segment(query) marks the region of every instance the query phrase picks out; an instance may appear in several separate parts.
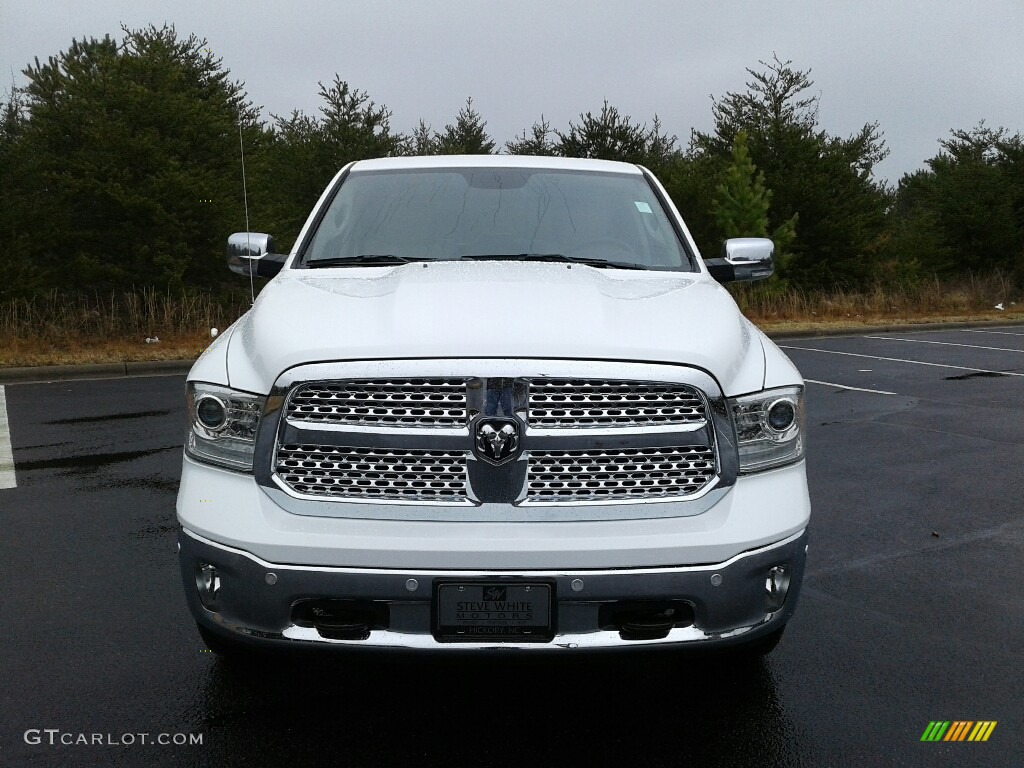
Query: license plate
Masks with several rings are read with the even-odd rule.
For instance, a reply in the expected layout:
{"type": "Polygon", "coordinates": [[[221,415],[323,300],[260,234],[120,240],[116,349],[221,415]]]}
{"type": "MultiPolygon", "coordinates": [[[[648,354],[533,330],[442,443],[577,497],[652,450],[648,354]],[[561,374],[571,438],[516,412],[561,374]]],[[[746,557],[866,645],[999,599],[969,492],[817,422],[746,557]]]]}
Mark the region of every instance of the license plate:
{"type": "Polygon", "coordinates": [[[552,637],[551,586],[544,583],[446,583],[439,586],[437,596],[437,636],[442,641],[513,642],[549,641],[552,637]]]}

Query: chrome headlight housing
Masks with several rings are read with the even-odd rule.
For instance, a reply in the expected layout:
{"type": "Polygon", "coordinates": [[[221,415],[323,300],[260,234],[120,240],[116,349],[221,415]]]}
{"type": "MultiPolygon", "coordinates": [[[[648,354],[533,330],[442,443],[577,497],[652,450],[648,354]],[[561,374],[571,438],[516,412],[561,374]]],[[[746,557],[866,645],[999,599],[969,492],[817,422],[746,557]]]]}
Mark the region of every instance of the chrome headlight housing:
{"type": "Polygon", "coordinates": [[[754,394],[728,399],[736,431],[739,456],[739,471],[742,475],[757,472],[796,462],[804,457],[804,387],[794,386],[767,390],[754,394]]]}
{"type": "Polygon", "coordinates": [[[185,444],[186,453],[196,460],[238,470],[252,471],[256,434],[266,397],[231,389],[227,387],[199,382],[189,382],[187,386],[186,404],[189,427],[185,444]]]}

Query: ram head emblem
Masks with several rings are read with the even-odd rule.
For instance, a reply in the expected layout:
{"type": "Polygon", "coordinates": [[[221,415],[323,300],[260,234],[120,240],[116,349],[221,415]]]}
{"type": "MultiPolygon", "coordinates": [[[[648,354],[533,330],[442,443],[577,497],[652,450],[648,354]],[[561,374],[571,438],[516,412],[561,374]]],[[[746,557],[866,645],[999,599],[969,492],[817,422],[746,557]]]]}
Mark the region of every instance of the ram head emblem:
{"type": "Polygon", "coordinates": [[[516,422],[506,419],[489,419],[479,423],[476,430],[476,447],[478,456],[494,464],[500,464],[514,457],[519,446],[519,429],[516,422]]]}

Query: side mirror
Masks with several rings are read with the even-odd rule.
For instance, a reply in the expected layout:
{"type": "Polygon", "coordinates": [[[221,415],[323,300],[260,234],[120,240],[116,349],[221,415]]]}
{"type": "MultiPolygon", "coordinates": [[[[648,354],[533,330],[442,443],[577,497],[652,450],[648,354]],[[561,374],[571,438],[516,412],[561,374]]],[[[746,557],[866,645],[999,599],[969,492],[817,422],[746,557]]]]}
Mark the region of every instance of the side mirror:
{"type": "Polygon", "coordinates": [[[289,255],[274,253],[274,240],[269,234],[250,232],[233,233],[228,239],[227,250],[227,261],[229,269],[233,272],[248,277],[252,275],[269,278],[279,273],[289,255]]]}
{"type": "Polygon", "coordinates": [[[761,280],[770,277],[774,270],[773,256],[774,252],[774,243],[768,238],[733,238],[725,241],[722,258],[708,259],[705,263],[711,276],[721,282],[761,280]]]}

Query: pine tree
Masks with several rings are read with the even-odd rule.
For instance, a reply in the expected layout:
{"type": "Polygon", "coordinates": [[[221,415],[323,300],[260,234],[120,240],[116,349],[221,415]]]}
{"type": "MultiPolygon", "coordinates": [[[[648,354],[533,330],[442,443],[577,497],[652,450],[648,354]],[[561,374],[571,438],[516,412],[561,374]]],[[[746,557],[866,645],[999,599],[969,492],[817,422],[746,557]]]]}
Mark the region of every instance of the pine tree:
{"type": "Polygon", "coordinates": [[[534,123],[529,134],[524,130],[521,136],[506,143],[506,150],[509,154],[520,155],[547,156],[554,156],[558,154],[558,147],[550,137],[556,133],[542,114],[540,120],[534,123]]]}
{"type": "Polygon", "coordinates": [[[439,154],[492,154],[496,144],[488,135],[485,129],[486,123],[472,105],[472,98],[467,98],[465,106],[459,111],[457,119],[454,125],[448,124],[442,133],[436,134],[434,150],[439,154]]]}
{"type": "Polygon", "coordinates": [[[334,175],[351,161],[406,153],[408,138],[391,132],[391,110],[372,101],[366,92],[352,87],[336,74],[330,84],[318,83],[322,101],[319,116],[311,116],[295,110],[288,118],[274,116],[274,124],[254,159],[251,192],[259,230],[272,233],[280,249],[288,247],[297,235],[310,210],[334,175]]]}
{"type": "MultiPolygon", "coordinates": [[[[750,156],[745,132],[741,131],[736,134],[731,154],[731,162],[726,171],[724,181],[716,188],[716,196],[712,203],[712,212],[723,239],[739,237],[769,237],[769,212],[772,193],[765,186],[763,171],[758,171],[750,156]]],[[[777,265],[783,273],[787,265],[786,250],[796,235],[797,214],[794,214],[771,233],[771,238],[775,244],[775,256],[777,265]]]]}
{"type": "Polygon", "coordinates": [[[26,118],[15,143],[20,172],[9,191],[17,210],[11,241],[19,247],[18,260],[33,266],[35,279],[52,288],[96,289],[203,284],[226,278],[221,254],[225,231],[243,217],[241,185],[238,181],[238,125],[255,125],[256,112],[205,41],[193,35],[180,39],[171,25],[124,31],[121,43],[109,37],[72,42],[69,49],[25,69],[29,82],[23,91],[26,118]]]}
{"type": "Polygon", "coordinates": [[[726,172],[724,181],[717,187],[712,209],[723,238],[746,237],[767,237],[768,213],[771,194],[765,189],[763,172],[758,172],[749,155],[746,132],[741,131],[736,135],[732,150],[732,161],[726,172]]]}
{"type": "Polygon", "coordinates": [[[808,72],[794,69],[789,61],[762,62],[763,71],[747,70],[752,77],[743,93],[728,93],[713,104],[714,133],[693,132],[689,155],[721,162],[723,169],[729,163],[737,133],[746,132],[750,158],[764,174],[764,185],[772,191],[768,214],[769,228],[775,227],[781,241],[793,234],[789,222],[799,213],[800,232],[791,245],[790,277],[805,286],[824,287],[865,284],[876,276],[874,256],[890,198],[885,188],[872,179],[873,167],[887,154],[877,124],[868,123],[847,139],[830,135],[818,127],[818,95],[808,95],[813,85],[808,72]]]}
{"type": "Polygon", "coordinates": [[[421,118],[417,127],[407,139],[405,154],[414,155],[433,155],[438,153],[437,145],[436,134],[432,132],[430,126],[421,118]]]}
{"type": "Polygon", "coordinates": [[[568,132],[554,131],[559,140],[554,147],[555,154],[567,157],[592,158],[634,163],[646,166],[657,173],[665,166],[678,158],[679,152],[676,147],[677,137],[664,134],[658,116],[654,117],[652,126],[635,123],[629,115],[624,115],[605,99],[599,114],[588,112],[580,115],[579,123],[570,123],[568,132]]]}
{"type": "Polygon", "coordinates": [[[644,127],[633,122],[630,116],[621,114],[617,108],[611,105],[605,100],[599,113],[595,115],[589,111],[581,116],[578,124],[570,123],[568,132],[556,131],[559,141],[559,154],[567,157],[604,159],[631,162],[638,162],[643,155],[645,147],[644,134],[644,127]]]}

